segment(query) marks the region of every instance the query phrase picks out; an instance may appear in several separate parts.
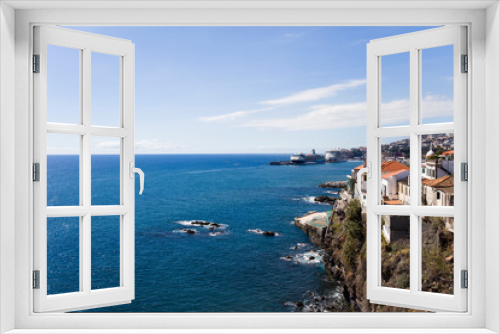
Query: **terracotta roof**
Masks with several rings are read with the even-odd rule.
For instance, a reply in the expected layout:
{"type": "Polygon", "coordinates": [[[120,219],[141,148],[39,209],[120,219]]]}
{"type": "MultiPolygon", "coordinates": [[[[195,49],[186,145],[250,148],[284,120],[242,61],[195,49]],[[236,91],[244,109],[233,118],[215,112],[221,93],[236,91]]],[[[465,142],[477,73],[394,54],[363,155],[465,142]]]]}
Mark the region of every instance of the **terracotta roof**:
{"type": "Polygon", "coordinates": [[[399,170],[398,170],[382,175],[382,178],[385,179],[392,176],[399,174],[405,171],[405,169],[401,169],[399,170]]]}
{"type": "MultiPolygon", "coordinates": [[[[385,161],[381,163],[381,170],[382,174],[385,174],[397,171],[405,170],[409,170],[411,169],[407,166],[399,162],[395,161],[385,161]]],[[[354,170],[358,170],[364,167],[363,163],[362,165],[355,167],[354,170]]]]}
{"type": "Polygon", "coordinates": [[[407,166],[399,162],[395,161],[383,161],[381,165],[381,170],[382,174],[385,174],[390,173],[395,171],[404,170],[409,170],[411,169],[407,166]]]}
{"type": "Polygon", "coordinates": [[[398,200],[389,200],[387,201],[383,201],[384,205],[401,205],[403,204],[402,201],[398,200]]]}
{"type": "Polygon", "coordinates": [[[422,179],[422,184],[430,187],[437,188],[449,188],[454,186],[454,179],[451,175],[447,175],[434,180],[432,180],[422,179]]]}

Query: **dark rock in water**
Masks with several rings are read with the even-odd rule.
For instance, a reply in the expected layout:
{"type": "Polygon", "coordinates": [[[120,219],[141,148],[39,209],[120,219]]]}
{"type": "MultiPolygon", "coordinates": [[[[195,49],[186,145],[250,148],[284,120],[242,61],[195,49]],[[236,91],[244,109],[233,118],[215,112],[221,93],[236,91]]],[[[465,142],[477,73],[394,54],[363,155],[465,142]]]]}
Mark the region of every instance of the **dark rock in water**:
{"type": "Polygon", "coordinates": [[[331,182],[327,182],[320,185],[318,186],[321,188],[334,188],[338,189],[347,187],[348,183],[348,181],[335,181],[331,182]]]}
{"type": "Polygon", "coordinates": [[[271,231],[263,231],[259,229],[249,229],[248,232],[251,232],[259,234],[266,236],[277,236],[278,234],[277,232],[271,231]]]}
{"type": "Polygon", "coordinates": [[[314,198],[315,203],[316,202],[323,203],[331,205],[334,205],[337,199],[337,198],[325,195],[321,195],[314,198]]]}
{"type": "Polygon", "coordinates": [[[309,260],[313,260],[316,258],[314,256],[310,256],[309,259],[309,260]]]}
{"type": "Polygon", "coordinates": [[[298,307],[303,307],[304,305],[302,301],[297,301],[296,303],[295,301],[295,306],[298,307]]]}
{"type": "Polygon", "coordinates": [[[188,229],[181,229],[181,231],[183,231],[187,233],[188,234],[194,234],[198,233],[194,230],[188,229]]]}
{"type": "Polygon", "coordinates": [[[201,226],[208,225],[211,223],[203,221],[199,221],[195,220],[197,221],[193,221],[192,220],[191,225],[199,225],[201,226]]]}
{"type": "Polygon", "coordinates": [[[193,221],[192,220],[191,225],[204,226],[209,226],[211,228],[218,228],[222,226],[222,225],[213,222],[199,221],[193,221]]]}

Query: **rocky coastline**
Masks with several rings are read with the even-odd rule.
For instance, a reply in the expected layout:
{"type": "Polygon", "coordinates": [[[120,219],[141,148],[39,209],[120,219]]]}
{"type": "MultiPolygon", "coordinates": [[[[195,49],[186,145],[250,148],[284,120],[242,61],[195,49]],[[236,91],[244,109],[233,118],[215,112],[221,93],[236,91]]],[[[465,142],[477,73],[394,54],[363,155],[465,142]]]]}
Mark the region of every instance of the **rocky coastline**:
{"type": "Polygon", "coordinates": [[[319,188],[334,188],[338,189],[345,188],[348,186],[348,181],[329,181],[331,182],[326,182],[319,185],[319,188]]]}
{"type": "Polygon", "coordinates": [[[317,312],[411,312],[416,310],[375,304],[370,303],[366,296],[366,242],[365,238],[366,224],[366,217],[362,214],[359,201],[353,200],[345,204],[341,214],[336,212],[338,208],[334,207],[331,220],[326,227],[313,226],[308,224],[298,224],[296,219],[295,225],[303,230],[310,238],[311,242],[325,252],[323,259],[328,278],[339,283],[339,292],[335,297],[329,296],[315,296],[306,300],[295,302],[296,311],[317,312]]]}

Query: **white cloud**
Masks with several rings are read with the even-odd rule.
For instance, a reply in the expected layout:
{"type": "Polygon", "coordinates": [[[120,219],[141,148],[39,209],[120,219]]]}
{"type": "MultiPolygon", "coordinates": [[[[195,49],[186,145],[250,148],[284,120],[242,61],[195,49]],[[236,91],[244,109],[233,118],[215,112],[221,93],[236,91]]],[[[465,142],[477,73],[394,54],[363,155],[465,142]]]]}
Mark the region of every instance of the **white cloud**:
{"type": "Polygon", "coordinates": [[[336,95],[340,91],[351,88],[354,88],[365,84],[367,80],[363,79],[357,80],[351,80],[343,83],[331,85],[329,86],[306,90],[295,93],[280,99],[270,100],[259,102],[262,104],[273,106],[279,106],[292,104],[296,103],[317,101],[318,100],[330,97],[336,95]]]}
{"type": "Polygon", "coordinates": [[[52,146],[47,146],[47,154],[52,155],[78,155],[80,152],[78,147],[68,147],[62,146],[64,147],[52,146]]]}
{"type": "Polygon", "coordinates": [[[117,140],[113,141],[109,141],[101,142],[96,145],[97,148],[105,150],[120,149],[120,140],[117,140]]]}
{"type": "Polygon", "coordinates": [[[305,35],[305,33],[304,32],[301,32],[297,33],[288,33],[284,34],[285,39],[286,38],[293,39],[299,38],[305,35]]]}
{"type": "Polygon", "coordinates": [[[211,116],[200,117],[199,120],[206,122],[221,121],[233,121],[237,119],[243,118],[251,114],[253,114],[271,110],[273,108],[261,108],[259,109],[250,110],[244,111],[238,111],[230,113],[211,116]]]}
{"type": "Polygon", "coordinates": [[[158,152],[167,151],[173,149],[178,148],[177,146],[172,144],[173,143],[162,142],[156,139],[151,140],[145,139],[141,140],[140,140],[135,143],[135,149],[140,152],[158,152]]]}
{"type": "MultiPolygon", "coordinates": [[[[366,102],[357,103],[334,105],[318,105],[310,107],[310,111],[295,117],[287,118],[264,119],[251,121],[241,125],[247,127],[253,127],[266,129],[276,129],[286,131],[320,130],[346,128],[361,126],[366,126],[366,102]]],[[[426,115],[431,115],[435,117],[449,116],[453,114],[453,100],[443,96],[429,95],[422,100],[422,109],[426,115]]],[[[407,120],[409,113],[409,100],[396,100],[382,104],[383,115],[383,119],[387,120],[387,125],[396,125],[407,120]]]]}

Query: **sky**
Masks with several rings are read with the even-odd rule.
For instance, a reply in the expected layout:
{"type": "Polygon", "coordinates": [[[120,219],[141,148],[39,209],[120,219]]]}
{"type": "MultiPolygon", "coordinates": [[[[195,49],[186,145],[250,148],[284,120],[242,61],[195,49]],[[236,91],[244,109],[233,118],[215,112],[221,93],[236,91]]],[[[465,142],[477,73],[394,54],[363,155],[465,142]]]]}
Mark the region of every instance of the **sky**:
{"type": "MultiPolygon", "coordinates": [[[[73,29],[131,40],[135,45],[135,148],[137,154],[232,153],[286,153],[309,152],[312,148],[321,153],[329,149],[366,146],[366,45],[370,40],[423,30],[431,27],[69,27],[73,29]]],[[[79,123],[79,51],[55,46],[48,46],[48,122],[79,123]]],[[[422,51],[422,112],[425,123],[453,121],[453,49],[451,45],[422,51]]],[[[119,59],[115,56],[92,53],[92,125],[119,126],[119,59]]],[[[382,57],[382,126],[409,125],[409,57],[407,53],[382,57]]],[[[79,140],[71,135],[48,135],[48,154],[68,154],[78,152],[79,140]]],[[[111,138],[92,138],[92,154],[113,154],[119,151],[119,140],[111,138]]]]}

